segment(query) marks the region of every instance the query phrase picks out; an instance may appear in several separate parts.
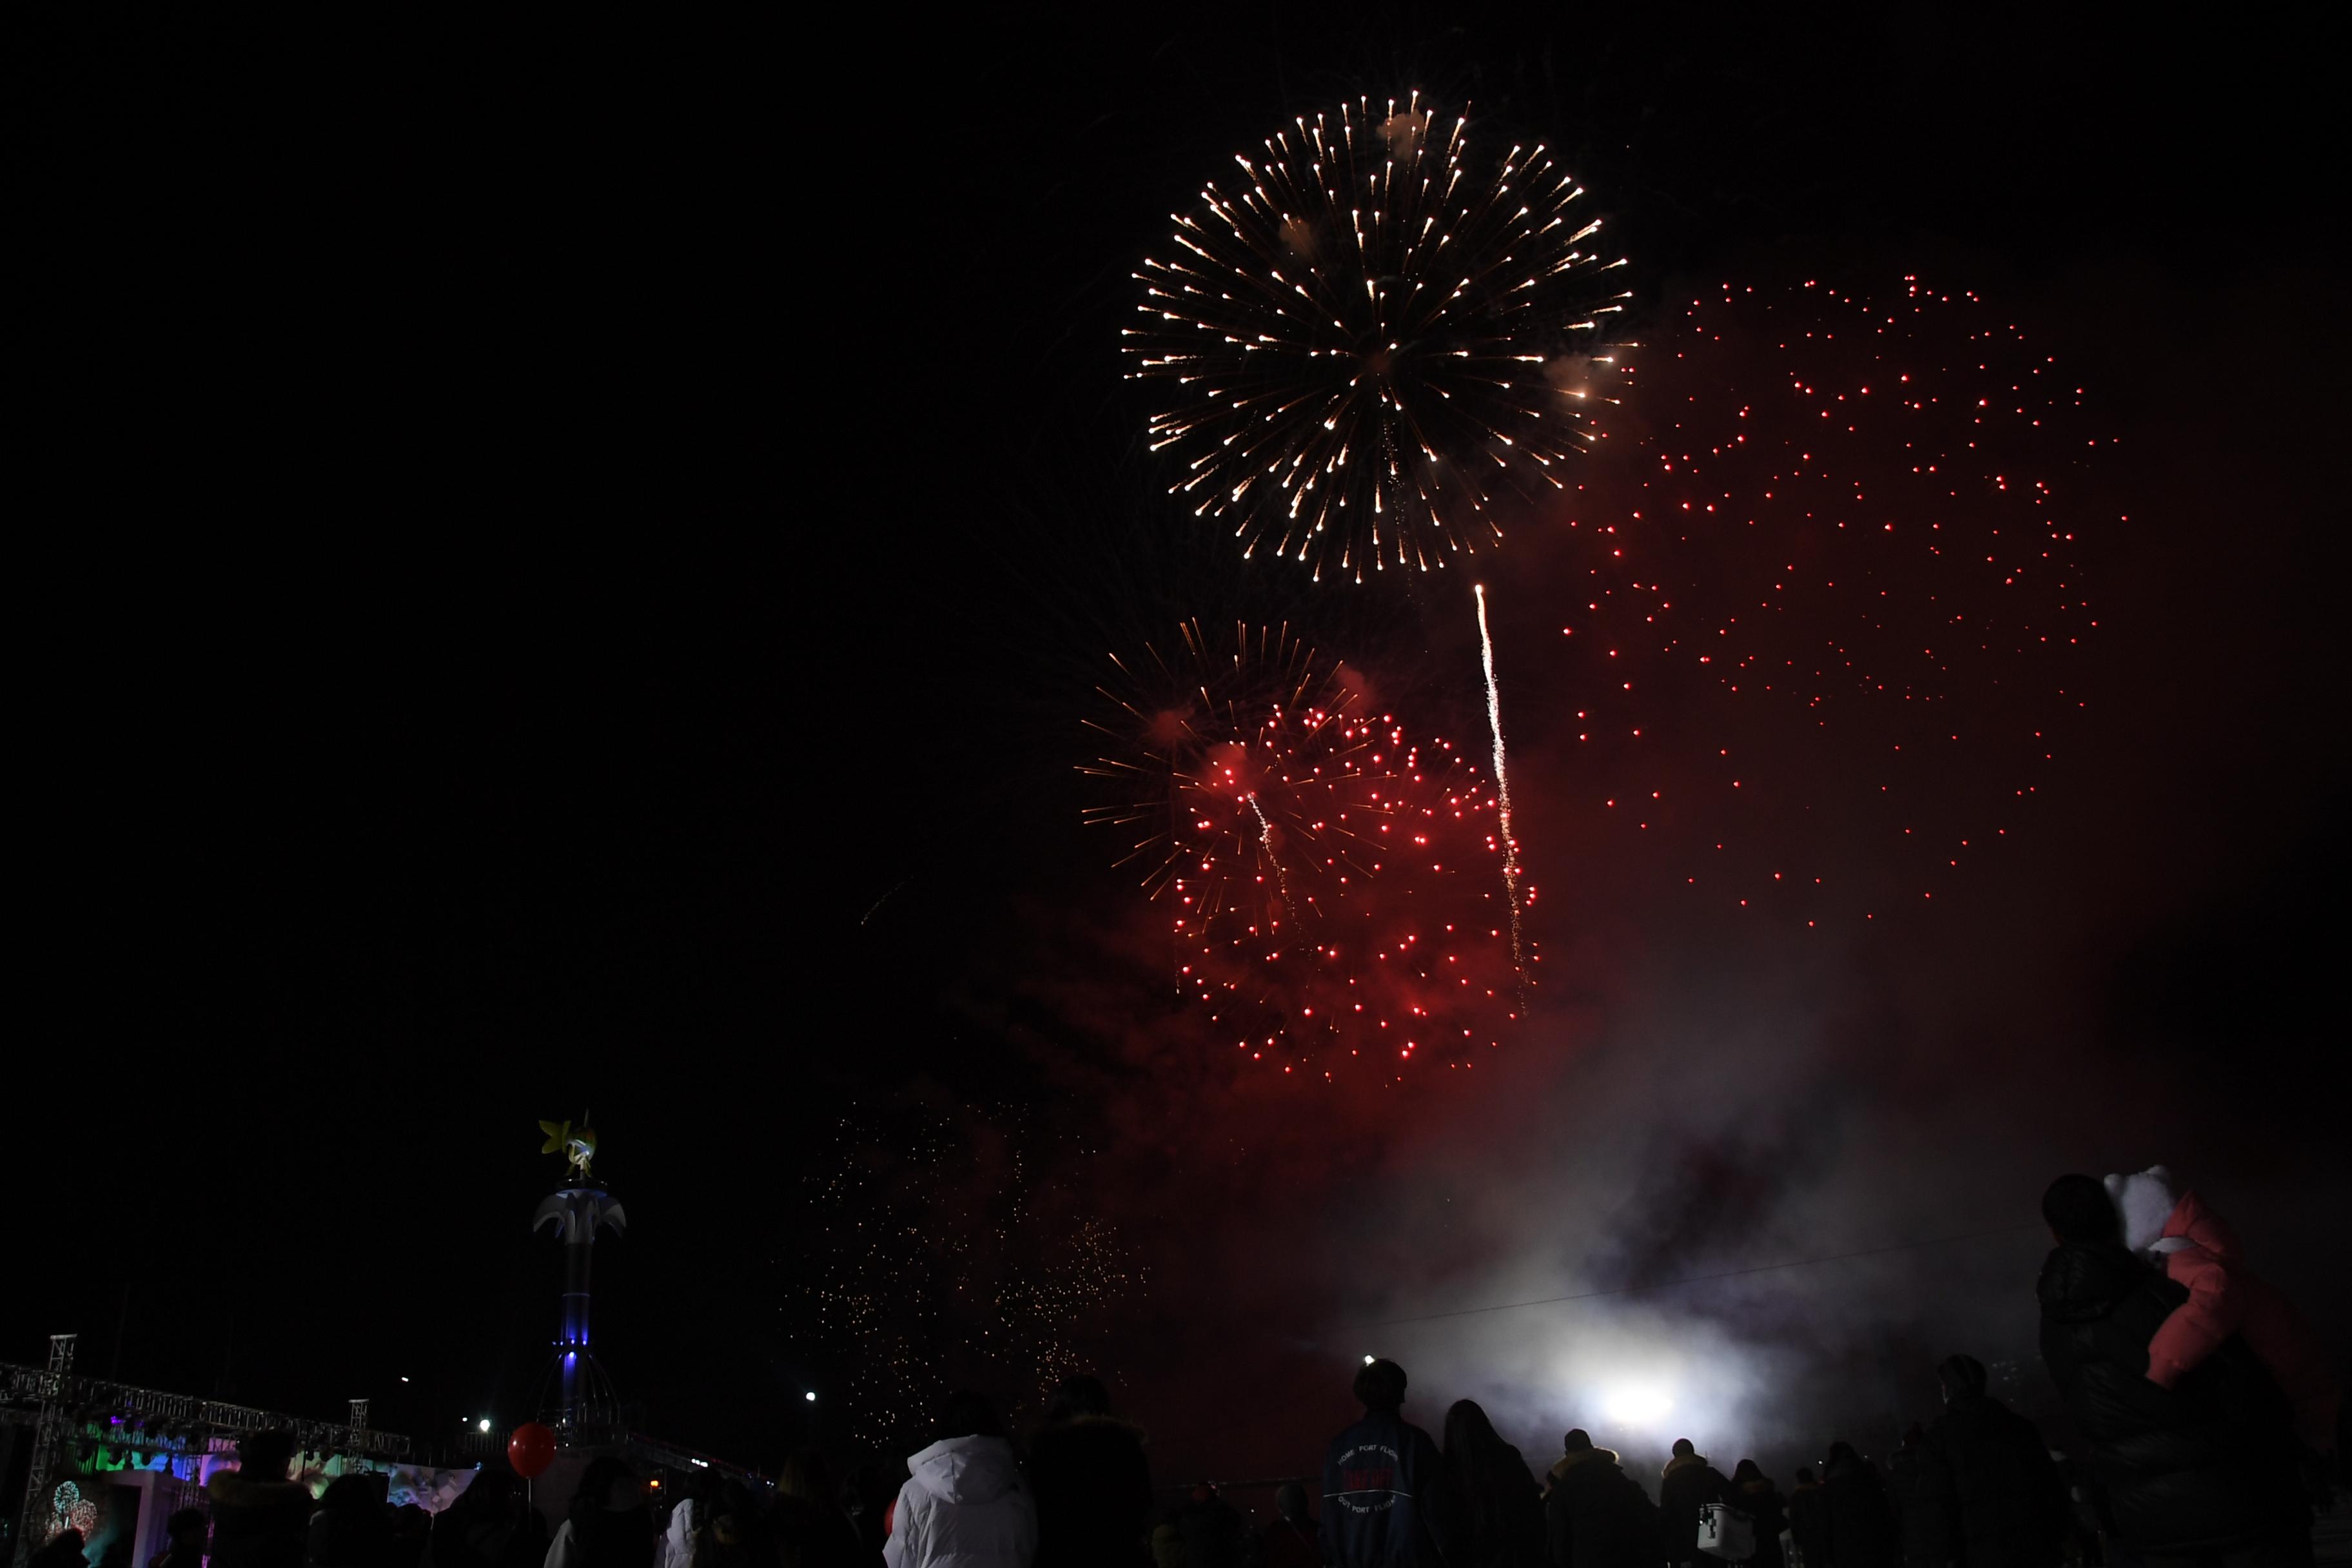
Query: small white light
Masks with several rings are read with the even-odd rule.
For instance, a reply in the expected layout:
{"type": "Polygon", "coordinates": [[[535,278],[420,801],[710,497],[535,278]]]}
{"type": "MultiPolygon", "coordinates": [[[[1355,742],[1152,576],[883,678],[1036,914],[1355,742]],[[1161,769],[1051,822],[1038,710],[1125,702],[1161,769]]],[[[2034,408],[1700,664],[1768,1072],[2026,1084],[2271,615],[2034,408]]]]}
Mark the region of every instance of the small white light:
{"type": "Polygon", "coordinates": [[[478,1426],[479,1431],[486,1434],[490,1431],[492,1423],[488,1417],[479,1419],[478,1426]]]}
{"type": "Polygon", "coordinates": [[[1372,1364],[1376,1358],[1372,1355],[1368,1353],[1363,1356],[1363,1361],[1364,1364],[1369,1365],[1372,1364]]]}
{"type": "Polygon", "coordinates": [[[804,1399],[808,1402],[813,1403],[816,1401],[817,1395],[814,1391],[808,1391],[804,1395],[804,1399]]]}

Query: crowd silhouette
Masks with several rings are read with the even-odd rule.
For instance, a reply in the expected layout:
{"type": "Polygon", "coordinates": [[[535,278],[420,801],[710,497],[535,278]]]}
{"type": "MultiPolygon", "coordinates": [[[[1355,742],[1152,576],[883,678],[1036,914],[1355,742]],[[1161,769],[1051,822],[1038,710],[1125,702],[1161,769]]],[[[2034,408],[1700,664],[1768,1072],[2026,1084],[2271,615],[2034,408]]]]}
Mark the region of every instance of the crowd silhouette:
{"type": "MultiPolygon", "coordinates": [[[[2344,1445],[2338,1385],[2315,1337],[2278,1292],[2248,1268],[2236,1237],[2209,1206],[2157,1167],[2124,1177],[2061,1176],[2041,1204],[2053,1245],[2039,1277],[2040,1351],[2077,1451],[2063,1458],[2032,1422],[1990,1394],[1986,1365],[1960,1352],[1936,1366],[1943,1406],[1878,1459],[1839,1439],[1782,1485],[1750,1457],[1725,1470],[1685,1437],[1652,1481],[1578,1426],[1538,1474],[1474,1400],[1457,1400],[1444,1413],[1442,1442],[1404,1416],[1410,1379],[1396,1362],[1368,1356],[1351,1381],[1360,1416],[1328,1441],[1320,1475],[1275,1488],[1271,1516],[1255,1523],[1212,1485],[1158,1491],[1143,1432],[1118,1416],[1098,1377],[1066,1379],[1019,1449],[990,1398],[960,1391],[940,1404],[930,1440],[895,1474],[870,1465],[838,1478],[814,1449],[792,1455],[772,1486],[706,1472],[657,1509],[656,1486],[612,1453],[582,1468],[552,1531],[512,1472],[488,1466],[438,1515],[389,1505],[383,1475],[346,1474],[317,1495],[289,1473],[291,1436],[257,1432],[207,1484],[209,1509],[175,1512],[151,1568],[1691,1568],[1727,1562],[1772,1568],[2294,1568],[2311,1563],[2314,1500],[2326,1499],[2344,1445]]],[[[32,1555],[33,1568],[89,1568],[81,1532],[66,1529],[32,1555]]],[[[124,1538],[96,1568],[131,1568],[124,1538]]]]}

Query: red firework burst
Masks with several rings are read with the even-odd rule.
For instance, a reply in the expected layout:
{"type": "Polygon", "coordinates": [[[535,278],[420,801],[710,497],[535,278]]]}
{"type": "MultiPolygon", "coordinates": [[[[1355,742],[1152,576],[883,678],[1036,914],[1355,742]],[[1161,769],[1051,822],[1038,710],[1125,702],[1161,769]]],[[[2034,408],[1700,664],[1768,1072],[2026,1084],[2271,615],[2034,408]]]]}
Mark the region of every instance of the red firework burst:
{"type": "Polygon", "coordinates": [[[1122,747],[1083,770],[1117,788],[1119,801],[1089,810],[1088,820],[1136,833],[1125,859],[1140,864],[1150,897],[1165,901],[1180,990],[1206,1011],[1206,1037],[1290,1072],[1381,1071],[1496,1046],[1517,1005],[1501,827],[1493,783],[1450,740],[1417,735],[1392,713],[1372,710],[1361,683],[1275,628],[1237,628],[1229,649],[1185,625],[1178,656],[1119,663],[1128,690],[1107,691],[1118,716],[1090,723],[1122,747]]]}

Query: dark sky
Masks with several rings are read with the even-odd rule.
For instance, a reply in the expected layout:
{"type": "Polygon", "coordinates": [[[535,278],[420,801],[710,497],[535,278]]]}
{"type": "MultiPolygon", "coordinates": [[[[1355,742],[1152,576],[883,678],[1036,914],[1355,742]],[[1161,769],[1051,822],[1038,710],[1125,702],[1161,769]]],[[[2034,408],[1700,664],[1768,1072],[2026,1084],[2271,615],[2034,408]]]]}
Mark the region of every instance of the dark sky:
{"type": "MultiPolygon", "coordinates": [[[[1078,715],[1102,654],[1193,616],[1295,620],[1379,672],[1459,651],[1460,623],[1429,599],[1320,600],[1169,521],[1115,353],[1135,264],[1208,173],[1294,112],[1418,85],[1562,149],[1624,235],[1643,329],[1663,331],[1694,288],[1832,271],[1870,288],[1917,270],[2000,297],[2060,344],[2127,458],[2099,482],[2149,521],[2085,562],[2118,618],[2030,849],[1988,870],[1953,913],[1821,968],[1665,906],[1652,865],[1576,837],[1572,765],[1548,752],[1522,809],[1570,914],[1542,935],[1587,984],[1515,1070],[1617,1083],[1635,1018],[1781,1042],[1835,1092],[1758,1105],[1755,1138],[1601,1135],[1567,1113],[1519,1134],[1553,1152],[1608,1147],[1645,1214],[1710,1205],[1707,1169],[1784,1176],[1832,1209],[1864,1179],[2018,1113],[2020,1159],[2060,1159],[2068,1118],[2141,1123],[2177,1140],[2085,1139],[2086,1167],[2192,1148],[2210,1185],[2323,1205],[2326,1041],[2340,1039],[2342,268],[2329,198],[2346,135],[2324,48],[2284,21],[2168,28],[2147,12],[1912,5],[1786,18],[1635,5],[1532,11],[1160,7],[1111,19],[843,14],[764,25],[320,16],[234,23],[166,10],[26,16],[9,59],[16,322],[34,407],[14,428],[23,940],[5,1168],[27,1280],[0,1305],[0,1358],[29,1362],[63,1328],[98,1370],[323,1415],[361,1392],[419,1436],[529,1413],[555,1261],[523,1228],[552,1173],[531,1123],[592,1107],[634,1227],[602,1260],[609,1368],[682,1441],[772,1458],[777,1402],[847,1382],[848,1344],[788,1305],[815,1266],[809,1185],[840,1160],[845,1113],[905,1125],[908,1085],[944,1105],[1013,1105],[1090,1134],[1127,1181],[1156,1122],[1177,1157],[1112,1200],[1153,1277],[1108,1352],[1131,1358],[1124,1394],[1165,1433],[1239,1418],[1244,1369],[1311,1389],[1327,1325],[1394,1292],[1332,1273],[1347,1257],[1457,1292],[1532,1275],[1486,1230],[1425,1270],[1376,1261],[1425,1228],[1407,1200],[1486,1103],[1333,1114],[1201,1080],[1113,932],[1136,917],[1077,819],[1078,715]],[[1250,1177],[1215,1175],[1217,1146],[1276,1127],[1308,1141],[1250,1177]],[[1826,1163],[1794,1158],[1832,1117],[1858,1129],[1826,1163]]],[[[1587,1177],[1483,1166],[1461,1179],[1496,1211],[1575,1203],[1587,1177]]],[[[2245,1216],[2283,1278],[2317,1288],[2291,1224],[2245,1216]]],[[[2032,1163],[1957,1218],[2015,1214],[2050,1172],[2032,1163]]],[[[1531,676],[1548,609],[1521,601],[1502,638],[1531,676]]],[[[1445,687],[1430,716],[1475,739],[1475,694],[1445,687]]],[[[1748,1239],[1806,1253],[1749,1199],[1748,1239]]]]}

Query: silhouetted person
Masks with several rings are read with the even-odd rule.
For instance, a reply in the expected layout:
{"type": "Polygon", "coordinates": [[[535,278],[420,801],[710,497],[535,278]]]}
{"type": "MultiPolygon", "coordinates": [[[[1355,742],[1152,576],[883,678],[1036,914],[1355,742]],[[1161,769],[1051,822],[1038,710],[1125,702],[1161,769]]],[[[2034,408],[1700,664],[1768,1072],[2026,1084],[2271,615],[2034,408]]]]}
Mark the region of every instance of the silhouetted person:
{"type": "Polygon", "coordinates": [[[1176,1522],[1184,1549],[1185,1568],[1241,1568],[1247,1532],[1244,1519],[1210,1485],[1203,1483],[1195,1487],[1178,1510],[1176,1522]]]}
{"type": "Polygon", "coordinates": [[[1666,1563],[1685,1565],[1698,1561],[1697,1537],[1701,1510],[1706,1503],[1729,1501],[1730,1482],[1696,1451],[1690,1438],[1675,1439],[1671,1456],[1663,1471],[1659,1503],[1666,1563]]]}
{"type": "Polygon", "coordinates": [[[1284,1481],[1275,1494],[1276,1518],[1260,1532],[1257,1544],[1257,1568],[1319,1568],[1322,1562],[1318,1523],[1310,1512],[1307,1490],[1298,1481],[1284,1481]]]}
{"type": "Polygon", "coordinates": [[[1187,1568],[1187,1556],[1185,1543],[1176,1517],[1171,1510],[1169,1516],[1155,1522],[1151,1535],[1151,1556],[1154,1568],[1187,1568]]]}
{"type": "Polygon", "coordinates": [[[1615,1451],[1595,1447],[1585,1431],[1578,1427],[1566,1433],[1563,1458],[1552,1466],[1544,1502],[1548,1559],[1553,1568],[1654,1568],[1662,1554],[1658,1510],[1638,1481],[1622,1471],[1615,1451]]]}
{"type": "Polygon", "coordinates": [[[889,1470],[877,1462],[867,1460],[853,1466],[842,1487],[842,1506],[856,1529],[861,1545],[879,1553],[887,1536],[886,1517],[895,1499],[897,1484],[889,1470]]]}
{"type": "Polygon", "coordinates": [[[1831,1563],[1827,1493],[1811,1467],[1798,1467],[1787,1508],[1790,1538],[1804,1568],[1824,1568],[1831,1563]]]}
{"type": "MultiPolygon", "coordinates": [[[[420,1568],[429,1542],[433,1516],[419,1505],[411,1502],[388,1509],[387,1547],[390,1568],[420,1568]]],[[[378,1477],[384,1489],[388,1492],[389,1477],[378,1477]]]]}
{"type": "Polygon", "coordinates": [[[1827,1521],[1826,1542],[1827,1561],[1837,1568],[1899,1568],[1902,1559],[1897,1520],[1884,1480],[1875,1468],[1848,1443],[1832,1442],[1822,1474],[1827,1521]]]}
{"type": "Polygon", "coordinates": [[[165,1549],[150,1561],[149,1568],[201,1568],[209,1533],[209,1522],[203,1509],[184,1508],[173,1512],[165,1522],[165,1549]]]}
{"type": "Polygon", "coordinates": [[[1460,1510],[1457,1550],[1448,1554],[1452,1568],[1540,1568],[1546,1554],[1541,1496],[1520,1452],[1499,1436],[1481,1406],[1465,1398],[1449,1407],[1444,1427],[1444,1458],[1453,1496],[1460,1510]]]}
{"type": "Polygon", "coordinates": [[[1333,1568],[1444,1568],[1454,1539],[1454,1518],[1443,1457],[1427,1433],[1403,1420],[1401,1412],[1407,1386],[1407,1375],[1398,1363],[1382,1359],[1367,1362],[1355,1376],[1352,1392],[1363,1407],[1364,1416],[1330,1442],[1325,1465],[1322,1528],[1325,1556],[1333,1568]]]}
{"type": "Polygon", "coordinates": [[[2235,1553],[2251,1563],[2307,1562],[2309,1511],[2294,1473],[2292,1415],[2274,1382],[2242,1342],[2231,1338],[2167,1389],[2147,1378],[2150,1341],[2188,1293],[2124,1247],[2120,1219],[2105,1185],[2097,1178],[2072,1173],[2053,1181],[2042,1198],[2042,1213],[2055,1243],[2039,1279],[2042,1358],[2084,1435],[2118,1542],[2134,1556],[2192,1562],[2235,1553]]]}
{"type": "Polygon", "coordinates": [[[278,1430],[249,1433],[238,1444],[239,1467],[235,1470],[217,1470],[205,1484],[212,1514],[211,1568],[303,1568],[312,1500],[307,1487],[288,1478],[294,1446],[290,1433],[278,1430]]]}
{"type": "Polygon", "coordinates": [[[1107,1389],[1098,1378],[1085,1374],[1064,1380],[1048,1403],[1045,1421],[1032,1439],[1027,1470],[1037,1513],[1036,1568],[1130,1568],[1148,1559],[1147,1524],[1154,1499],[1140,1432],[1112,1415],[1107,1389]]]}
{"type": "Polygon", "coordinates": [[[1944,1510],[1954,1548],[1952,1559],[1969,1568],[2053,1568],[2065,1555],[2071,1505],[2066,1484],[2033,1424],[1987,1393],[1987,1369],[1971,1356],[1954,1355],[1937,1369],[1947,1407],[1924,1434],[1921,1461],[1929,1493],[1944,1510]]]}
{"type": "Polygon", "coordinates": [[[653,1568],[656,1537],[640,1479],[625,1462],[611,1455],[593,1458],[583,1470],[562,1523],[558,1527],[545,1557],[545,1568],[653,1568]]]}
{"type": "Polygon", "coordinates": [[[309,1524],[307,1560],[310,1568],[391,1568],[389,1519],[373,1476],[350,1472],[331,1482],[323,1491],[309,1524]]]}
{"type": "Polygon", "coordinates": [[[962,1391],[946,1399],[934,1429],[938,1439],[908,1459],[909,1479],[900,1487],[883,1556],[891,1568],[1027,1568],[1037,1547],[1037,1523],[1034,1502],[992,1405],[984,1395],[962,1391]]]}
{"type": "Polygon", "coordinates": [[[766,1512],[750,1487],[737,1479],[722,1479],[711,1489],[707,1501],[709,1522],[696,1530],[691,1568],[772,1568],[775,1544],[770,1537],[766,1512]]]}
{"type": "Polygon", "coordinates": [[[526,1503],[520,1480],[508,1469],[485,1466],[450,1504],[432,1519],[426,1552],[430,1568],[538,1568],[547,1554],[545,1523],[526,1503]]]}
{"type": "Polygon", "coordinates": [[[109,1542],[100,1556],[98,1568],[132,1568],[133,1557],[133,1544],[129,1531],[118,1531],[109,1542]]]}
{"type": "Polygon", "coordinates": [[[1733,1491],[1732,1505],[1750,1518],[1756,1541],[1753,1555],[1747,1560],[1750,1568],[1783,1568],[1785,1559],[1780,1538],[1788,1527],[1784,1498],[1753,1458],[1742,1458],[1731,1477],[1733,1491]]]}
{"type": "Polygon", "coordinates": [[[30,1568],[88,1568],[85,1553],[86,1540],[79,1529],[68,1527],[34,1552],[28,1561],[30,1568]]]}
{"type": "Polygon", "coordinates": [[[1955,1558],[1956,1548],[1948,1499],[1927,1467],[1923,1451],[1924,1431],[1916,1422],[1905,1431],[1895,1452],[1888,1457],[1885,1486],[1897,1522],[1902,1562],[1906,1568],[1948,1568],[1955,1558]]]}
{"type": "Polygon", "coordinates": [[[821,1453],[803,1448],[788,1457],[779,1472],[768,1522],[777,1568],[874,1568],[880,1563],[880,1552],[864,1548],[837,1501],[838,1491],[821,1453]]]}

